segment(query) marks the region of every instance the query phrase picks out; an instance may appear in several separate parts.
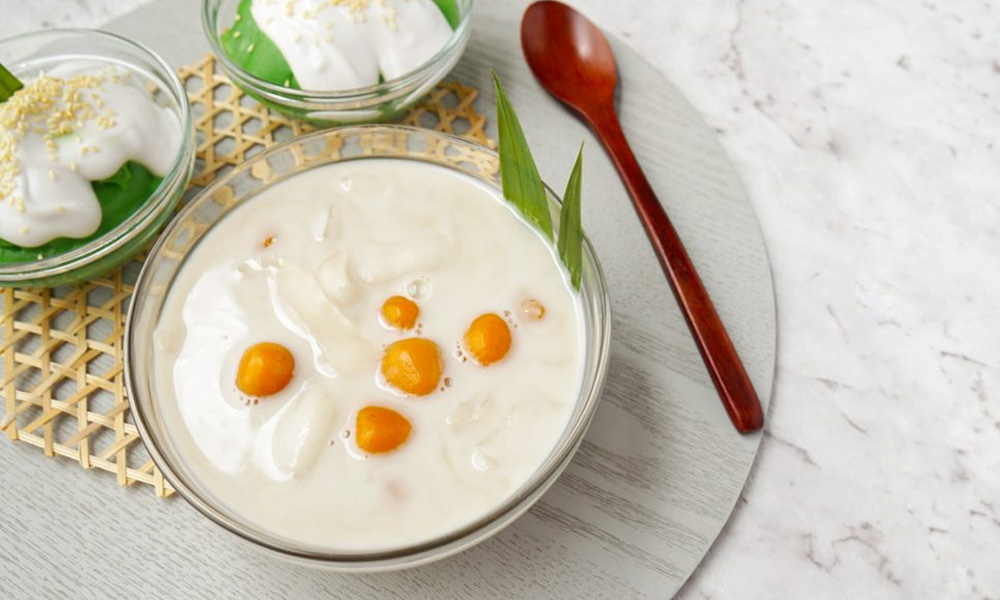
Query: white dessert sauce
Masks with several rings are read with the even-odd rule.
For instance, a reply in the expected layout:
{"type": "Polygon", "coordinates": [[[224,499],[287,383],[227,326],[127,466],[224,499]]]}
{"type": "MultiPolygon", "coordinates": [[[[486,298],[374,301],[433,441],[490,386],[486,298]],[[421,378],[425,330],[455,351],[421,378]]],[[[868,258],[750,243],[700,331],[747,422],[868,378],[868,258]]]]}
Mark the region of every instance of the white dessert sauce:
{"type": "MultiPolygon", "coordinates": [[[[96,231],[101,221],[101,207],[90,183],[110,177],[128,161],[136,161],[158,176],[165,176],[175,160],[181,144],[183,128],[171,110],[157,104],[147,87],[148,80],[121,67],[97,60],[72,59],[61,62],[40,77],[48,85],[60,85],[79,77],[89,77],[91,85],[76,86],[78,94],[69,101],[60,95],[41,119],[68,109],[91,117],[77,120],[71,130],[46,142],[45,132],[32,120],[22,133],[6,127],[0,133],[12,147],[4,167],[10,185],[0,196],[0,238],[23,247],[37,247],[59,237],[82,238],[96,231]]],[[[25,122],[14,114],[12,98],[10,106],[0,105],[0,111],[8,112],[0,122],[25,122]]],[[[39,82],[35,79],[25,78],[26,89],[39,82]]]]}
{"type": "Polygon", "coordinates": [[[467,176],[417,161],[378,158],[314,168],[266,190],[218,222],[191,252],[168,293],[155,334],[155,390],[166,430],[185,468],[209,495],[260,529],[299,542],[345,552],[376,551],[424,542],[466,526],[497,508],[537,471],[564,432],[579,396],[583,366],[583,308],[549,244],[493,190],[467,176]],[[443,377],[440,389],[427,396],[405,397],[380,382],[379,365],[384,345],[416,335],[436,342],[442,350],[443,377]],[[293,352],[297,364],[291,384],[277,395],[249,402],[235,386],[237,365],[244,349],[263,340],[282,344],[293,352]],[[391,453],[367,455],[354,442],[355,415],[364,406],[384,406],[399,412],[413,424],[409,438],[391,453]],[[507,357],[485,368],[455,352],[470,322],[487,311],[506,316],[514,339],[507,357]],[[419,304],[418,333],[389,330],[378,319],[381,303],[392,295],[409,295],[419,304]],[[521,312],[526,300],[538,301],[546,308],[540,320],[521,312]]]}
{"type": "Polygon", "coordinates": [[[380,73],[387,80],[395,79],[416,69],[433,57],[450,39],[452,30],[442,12],[432,0],[343,0],[337,3],[326,0],[252,0],[251,12],[262,32],[273,41],[285,58],[302,89],[316,91],[339,91],[370,86],[378,83],[380,73]]]}

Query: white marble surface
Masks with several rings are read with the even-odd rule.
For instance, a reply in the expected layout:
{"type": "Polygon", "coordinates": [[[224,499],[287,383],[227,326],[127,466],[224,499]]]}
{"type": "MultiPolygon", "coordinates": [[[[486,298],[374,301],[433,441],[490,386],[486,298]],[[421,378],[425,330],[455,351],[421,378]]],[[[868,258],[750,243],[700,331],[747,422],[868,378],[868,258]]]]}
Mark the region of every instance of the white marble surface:
{"type": "MultiPolygon", "coordinates": [[[[774,270],[779,320],[778,372],[766,435],[755,471],[727,531],[679,597],[684,599],[829,598],[1000,598],[1000,315],[1000,148],[1000,6],[977,0],[924,1],[710,0],[695,3],[676,0],[572,1],[608,30],[624,38],[687,94],[719,136],[743,177],[760,218],[774,270]]],[[[0,37],[41,27],[95,26],[145,0],[0,0],[0,37]]]]}

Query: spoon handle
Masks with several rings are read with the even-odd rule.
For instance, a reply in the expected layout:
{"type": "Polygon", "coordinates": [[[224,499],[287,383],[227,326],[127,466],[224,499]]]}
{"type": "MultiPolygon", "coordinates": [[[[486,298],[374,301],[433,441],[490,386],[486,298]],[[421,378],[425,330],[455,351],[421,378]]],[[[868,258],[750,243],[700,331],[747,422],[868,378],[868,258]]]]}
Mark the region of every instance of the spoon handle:
{"type": "Polygon", "coordinates": [[[716,388],[735,428],[742,433],[755,431],[763,427],[763,415],[760,402],[752,384],[718,314],[679,237],[639,164],[629,145],[613,108],[604,108],[594,115],[585,115],[616,167],[626,187],[689,327],[716,388]]]}

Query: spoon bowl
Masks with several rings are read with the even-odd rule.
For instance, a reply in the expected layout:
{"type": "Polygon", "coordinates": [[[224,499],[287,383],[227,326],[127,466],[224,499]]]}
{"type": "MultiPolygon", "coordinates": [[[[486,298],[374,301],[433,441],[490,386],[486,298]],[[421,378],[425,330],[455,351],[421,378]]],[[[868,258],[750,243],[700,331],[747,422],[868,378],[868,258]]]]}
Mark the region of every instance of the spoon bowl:
{"type": "Polygon", "coordinates": [[[585,116],[602,105],[612,104],[617,83],[617,71],[612,50],[606,38],[596,26],[584,16],[559,2],[545,0],[531,5],[527,10],[522,21],[521,40],[528,63],[535,76],[544,80],[543,84],[552,95],[585,116]],[[558,48],[571,49],[560,53],[558,48]]]}

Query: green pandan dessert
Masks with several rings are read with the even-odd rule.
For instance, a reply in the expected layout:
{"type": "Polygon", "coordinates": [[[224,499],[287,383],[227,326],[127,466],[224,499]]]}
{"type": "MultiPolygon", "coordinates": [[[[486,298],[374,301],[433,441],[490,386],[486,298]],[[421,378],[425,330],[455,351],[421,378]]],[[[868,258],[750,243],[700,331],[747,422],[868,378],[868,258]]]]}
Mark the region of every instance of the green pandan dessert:
{"type": "Polygon", "coordinates": [[[402,76],[420,67],[446,45],[461,17],[458,0],[241,0],[233,25],[220,36],[224,52],[244,70],[260,79],[288,88],[322,92],[340,91],[366,87],[402,76]]]}
{"type": "Polygon", "coordinates": [[[111,231],[124,222],[152,195],[162,182],[162,178],[155,175],[141,164],[129,160],[112,177],[90,183],[101,207],[101,220],[98,229],[90,235],[83,238],[74,238],[60,237],[38,247],[23,248],[0,238],[0,263],[22,262],[52,257],[71,251],[111,231]]]}
{"type": "Polygon", "coordinates": [[[173,114],[155,102],[150,92],[125,69],[92,60],[69,60],[23,84],[2,68],[0,75],[0,263],[21,263],[60,255],[81,247],[124,223],[153,195],[173,163],[181,145],[182,127],[173,114]]]}

